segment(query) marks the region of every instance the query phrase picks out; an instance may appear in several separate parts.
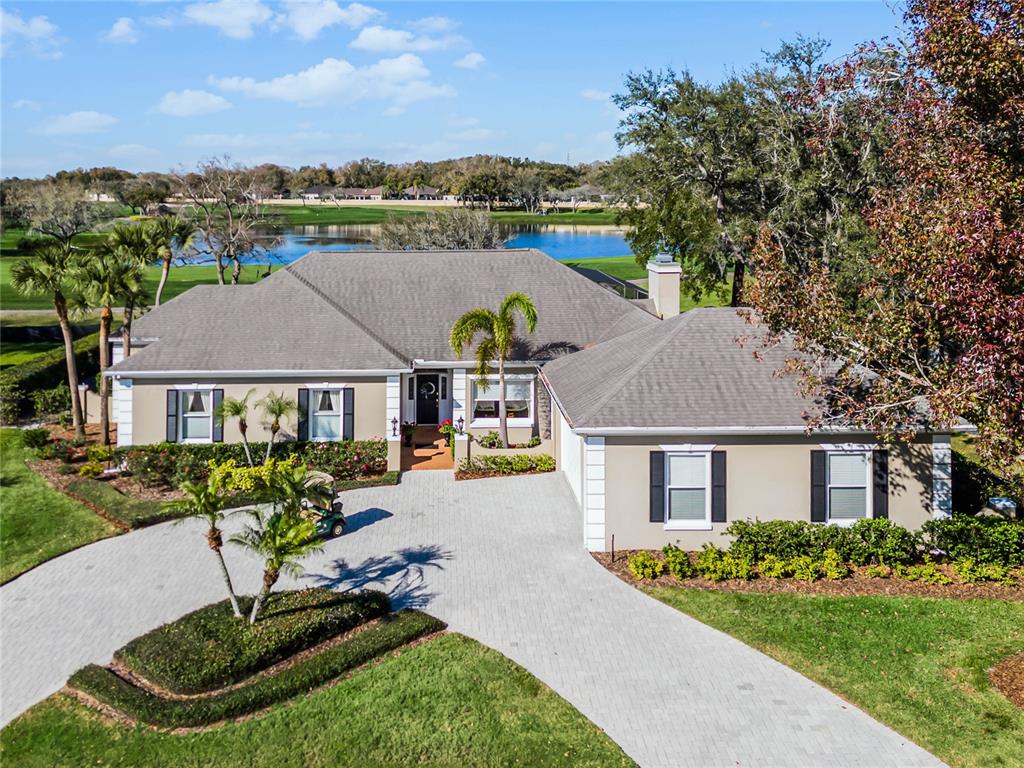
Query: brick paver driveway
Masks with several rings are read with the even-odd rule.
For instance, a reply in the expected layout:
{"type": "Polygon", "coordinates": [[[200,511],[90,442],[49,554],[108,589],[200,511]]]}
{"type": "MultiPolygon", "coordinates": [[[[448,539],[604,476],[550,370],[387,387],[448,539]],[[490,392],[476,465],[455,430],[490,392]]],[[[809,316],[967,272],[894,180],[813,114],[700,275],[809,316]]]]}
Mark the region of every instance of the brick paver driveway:
{"type": "MultiPolygon", "coordinates": [[[[559,474],[455,483],[448,472],[413,472],[398,487],[351,492],[346,497],[352,532],[327,544],[325,552],[309,564],[306,581],[343,589],[373,586],[389,590],[398,604],[421,607],[526,667],[601,727],[643,766],[913,766],[942,765],[923,750],[805,678],[744,645],[645,596],[604,571],[581,547],[581,522],[567,485],[559,474]]],[[[199,525],[161,525],[94,544],[61,557],[0,588],[0,703],[4,722],[59,688],[71,672],[87,662],[106,662],[114,650],[139,633],[223,596],[214,563],[199,525]]],[[[240,590],[255,591],[260,577],[257,564],[229,546],[229,562],[240,590]]]]}

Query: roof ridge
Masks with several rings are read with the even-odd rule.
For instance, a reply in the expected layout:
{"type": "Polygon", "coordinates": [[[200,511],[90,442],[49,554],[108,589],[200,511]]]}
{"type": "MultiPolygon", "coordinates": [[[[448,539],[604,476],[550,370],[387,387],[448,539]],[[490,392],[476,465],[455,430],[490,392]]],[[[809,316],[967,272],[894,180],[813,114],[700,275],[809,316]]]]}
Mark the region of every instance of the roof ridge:
{"type": "MultiPolygon", "coordinates": [[[[668,330],[659,341],[649,346],[648,350],[635,361],[626,371],[619,384],[594,403],[592,407],[583,413],[578,420],[582,422],[602,408],[628,384],[639,370],[648,364],[681,329],[689,325],[693,316],[689,311],[682,314],[675,327],[668,330]]],[[[600,343],[591,349],[596,349],[604,344],[619,342],[633,334],[651,330],[651,328],[640,328],[635,331],[629,332],[600,343]]]]}
{"type": "Polygon", "coordinates": [[[389,343],[375,331],[360,320],[303,276],[293,271],[290,266],[278,272],[287,273],[362,331],[403,364],[410,357],[389,343]]]}

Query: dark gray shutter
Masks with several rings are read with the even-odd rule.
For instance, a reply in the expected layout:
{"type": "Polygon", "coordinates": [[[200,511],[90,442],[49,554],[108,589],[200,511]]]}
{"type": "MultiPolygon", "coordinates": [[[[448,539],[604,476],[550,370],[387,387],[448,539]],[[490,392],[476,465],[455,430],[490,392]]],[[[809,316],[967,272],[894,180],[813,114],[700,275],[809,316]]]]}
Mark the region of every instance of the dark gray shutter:
{"type": "Polygon", "coordinates": [[[177,442],[178,436],[178,416],[179,394],[178,390],[171,389],[166,391],[166,442],[172,443],[177,442]]]}
{"type": "Polygon", "coordinates": [[[872,513],[875,518],[889,518],[888,501],[888,465],[889,453],[887,449],[873,451],[872,461],[873,467],[873,498],[872,513]]]}
{"type": "Polygon", "coordinates": [[[343,398],[342,437],[345,441],[354,439],[354,388],[346,388],[342,390],[343,398]]]}
{"type": "Polygon", "coordinates": [[[447,392],[448,377],[443,375],[440,377],[441,381],[441,396],[440,394],[442,400],[447,400],[448,395],[447,392]]]}
{"type": "Polygon", "coordinates": [[[651,451],[650,456],[650,522],[664,523],[665,519],[665,451],[651,451]]]}
{"type": "Polygon", "coordinates": [[[220,414],[219,411],[223,401],[224,393],[224,389],[214,389],[212,392],[212,401],[214,417],[213,421],[212,438],[212,442],[223,442],[224,438],[223,433],[223,419],[220,414]]]}
{"type": "Polygon", "coordinates": [[[309,390],[307,388],[299,388],[297,400],[298,404],[297,427],[297,441],[308,441],[309,390]]]}
{"type": "Polygon", "coordinates": [[[726,451],[711,451],[711,476],[712,480],[711,513],[711,522],[716,523],[723,523],[727,521],[726,512],[726,451]]]}
{"type": "Polygon", "coordinates": [[[826,503],[826,450],[812,450],[810,454],[811,458],[811,513],[810,518],[812,522],[827,522],[826,503]]]}

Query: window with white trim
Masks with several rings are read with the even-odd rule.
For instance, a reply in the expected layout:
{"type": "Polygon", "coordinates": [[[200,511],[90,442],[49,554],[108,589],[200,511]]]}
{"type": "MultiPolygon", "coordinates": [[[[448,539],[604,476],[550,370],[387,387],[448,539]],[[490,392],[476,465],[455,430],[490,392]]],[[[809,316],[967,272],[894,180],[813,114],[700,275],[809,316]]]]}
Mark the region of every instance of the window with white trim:
{"type": "Polygon", "coordinates": [[[212,390],[193,389],[180,391],[179,395],[180,441],[184,443],[207,443],[212,441],[212,390]]]}
{"type": "Polygon", "coordinates": [[[340,440],[342,433],[341,417],[342,413],[342,404],[341,391],[337,389],[325,389],[321,390],[312,390],[310,400],[310,439],[324,441],[340,440]]]}
{"type": "MultiPolygon", "coordinates": [[[[511,420],[516,419],[533,423],[533,395],[534,379],[505,379],[505,396],[507,417],[511,420]]],[[[496,421],[499,417],[499,386],[497,377],[473,380],[473,412],[472,417],[474,421],[488,420],[492,419],[496,421]]]]}
{"type": "Polygon", "coordinates": [[[709,452],[688,452],[684,453],[665,453],[665,511],[665,528],[709,528],[711,507],[711,465],[709,452]]]}
{"type": "Polygon", "coordinates": [[[871,464],[871,454],[867,451],[834,451],[827,454],[826,481],[826,499],[829,521],[835,523],[851,522],[870,516],[869,496],[871,464]]]}

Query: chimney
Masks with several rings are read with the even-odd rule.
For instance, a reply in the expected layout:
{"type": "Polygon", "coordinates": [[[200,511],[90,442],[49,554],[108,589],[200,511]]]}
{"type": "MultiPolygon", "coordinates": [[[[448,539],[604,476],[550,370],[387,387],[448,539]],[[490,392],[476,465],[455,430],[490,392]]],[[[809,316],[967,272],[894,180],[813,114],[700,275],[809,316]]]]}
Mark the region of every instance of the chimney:
{"type": "Polygon", "coordinates": [[[647,267],[649,279],[648,292],[654,303],[656,313],[664,320],[679,315],[681,269],[681,265],[673,260],[671,254],[665,253],[659,253],[654,259],[648,262],[647,267]]]}

